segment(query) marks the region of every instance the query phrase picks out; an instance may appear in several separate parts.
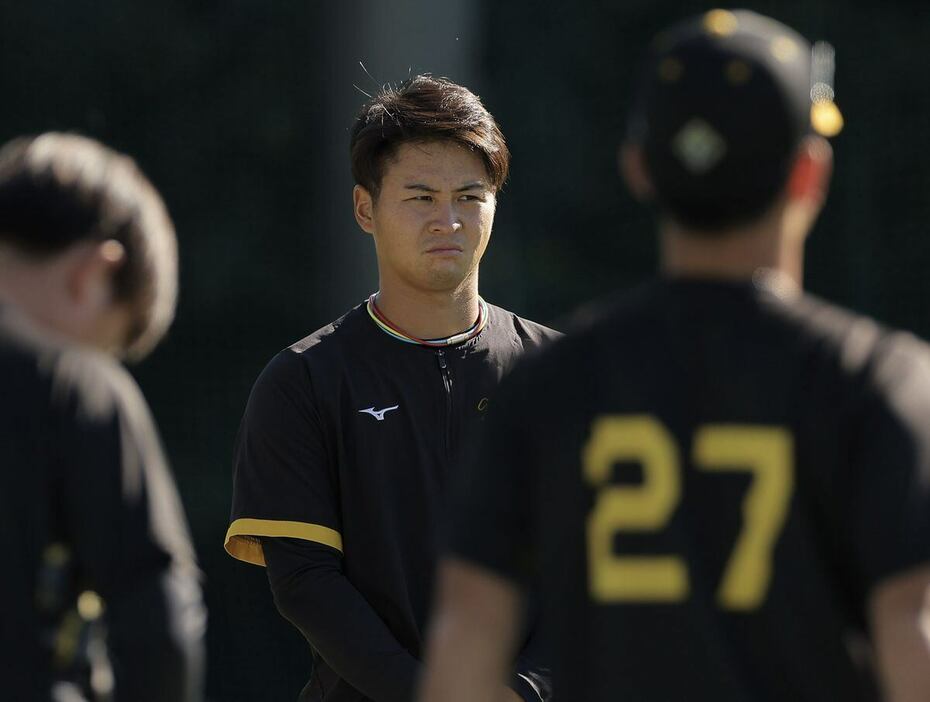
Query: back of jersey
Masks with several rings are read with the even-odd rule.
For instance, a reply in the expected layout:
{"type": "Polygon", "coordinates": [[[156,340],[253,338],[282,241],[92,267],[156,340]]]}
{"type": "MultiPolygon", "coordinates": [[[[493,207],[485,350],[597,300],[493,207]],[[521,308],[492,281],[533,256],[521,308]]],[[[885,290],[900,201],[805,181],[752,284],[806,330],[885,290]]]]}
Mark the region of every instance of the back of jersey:
{"type": "Polygon", "coordinates": [[[145,402],[130,376],[109,357],[45,338],[14,310],[0,306],[0,536],[5,546],[3,575],[0,579],[0,677],[4,700],[84,699],[83,691],[95,699],[170,700],[199,700],[204,615],[193,552],[181,506],[145,402]]]}
{"type": "Polygon", "coordinates": [[[884,578],[927,560],[930,555],[927,492],[930,439],[930,367],[923,345],[908,335],[890,335],[871,322],[763,280],[753,283],[665,282],[641,290],[589,330],[567,340],[523,378],[520,423],[533,431],[525,460],[536,492],[532,508],[537,572],[549,597],[557,660],[556,687],[562,699],[605,701],[875,700],[877,694],[867,663],[865,608],[870,589],[884,578]]]}
{"type": "Polygon", "coordinates": [[[4,323],[0,328],[0,537],[5,545],[3,576],[0,580],[0,655],[3,659],[4,688],[12,699],[43,700],[49,697],[49,675],[38,672],[50,670],[51,646],[41,644],[42,616],[36,604],[41,567],[39,555],[51,541],[49,535],[52,507],[48,499],[36,499],[48,493],[50,457],[56,442],[47,407],[52,383],[41,377],[39,359],[32,348],[12,336],[4,323]]]}

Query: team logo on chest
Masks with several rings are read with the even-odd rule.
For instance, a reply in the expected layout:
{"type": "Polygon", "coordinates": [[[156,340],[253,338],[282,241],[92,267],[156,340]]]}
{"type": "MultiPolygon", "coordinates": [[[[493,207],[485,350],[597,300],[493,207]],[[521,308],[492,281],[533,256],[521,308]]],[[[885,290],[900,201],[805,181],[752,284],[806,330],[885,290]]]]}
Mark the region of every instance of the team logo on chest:
{"type": "Polygon", "coordinates": [[[384,421],[386,413],[399,408],[399,405],[392,406],[377,410],[373,406],[365,409],[358,410],[358,412],[368,414],[375,418],[378,421],[384,421]]]}

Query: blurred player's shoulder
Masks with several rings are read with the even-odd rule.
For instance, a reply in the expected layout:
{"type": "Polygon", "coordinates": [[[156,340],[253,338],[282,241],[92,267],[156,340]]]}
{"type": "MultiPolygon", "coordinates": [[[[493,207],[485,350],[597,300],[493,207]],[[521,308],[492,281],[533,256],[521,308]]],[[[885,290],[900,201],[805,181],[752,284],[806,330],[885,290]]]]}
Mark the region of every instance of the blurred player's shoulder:
{"type": "MultiPolygon", "coordinates": [[[[545,353],[543,363],[554,364],[564,363],[569,357],[576,355],[583,357],[590,353],[593,345],[605,344],[609,346],[615,344],[619,336],[631,341],[631,334],[642,332],[645,325],[656,320],[663,303],[665,285],[660,281],[649,281],[628,289],[614,292],[583,304],[556,325],[566,330],[545,353]]],[[[573,369],[584,374],[591,364],[585,363],[573,369]]]]}
{"type": "Polygon", "coordinates": [[[574,336],[590,333],[593,329],[609,320],[615,314],[623,314],[648,304],[648,299],[654,296],[659,285],[656,281],[651,280],[630,287],[612,291],[606,294],[583,303],[577,307],[568,315],[559,321],[556,326],[566,329],[566,334],[574,336]]]}
{"type": "MultiPolygon", "coordinates": [[[[59,411],[66,411],[81,419],[98,420],[119,412],[129,417],[137,416],[144,421],[149,421],[148,409],[137,385],[131,376],[119,362],[106,353],[59,338],[41,331],[13,308],[0,308],[0,364],[3,368],[4,383],[11,392],[16,387],[20,393],[29,393],[29,399],[59,411]],[[39,387],[48,390],[36,392],[39,387]],[[26,388],[33,388],[31,394],[26,388]]],[[[17,397],[16,402],[26,402],[27,396],[17,397]]]]}
{"type": "Polygon", "coordinates": [[[542,327],[551,334],[546,339],[547,343],[520,359],[504,386],[505,403],[512,402],[514,396],[522,398],[523,409],[546,407],[554,401],[568,401],[569,396],[578,401],[585,393],[589,380],[594,381],[609,369],[603,363],[603,358],[617,348],[618,340],[628,339],[634,330],[641,330],[643,321],[656,318],[652,312],[656,307],[660,283],[649,282],[628,290],[586,303],[569,316],[558,321],[555,325],[565,329],[564,333],[542,327]]]}
{"type": "MultiPolygon", "coordinates": [[[[930,362],[930,345],[910,333],[890,328],[873,319],[794,288],[779,284],[778,278],[764,277],[749,283],[702,283],[698,281],[655,280],[587,304],[578,309],[567,325],[567,335],[552,346],[534,364],[539,372],[570,376],[589,373],[610,357],[662,339],[676,338],[668,330],[675,325],[687,326],[694,334],[705,332],[704,322],[717,325],[728,333],[747,335],[757,334],[768,343],[777,343],[785,352],[815,360],[819,368],[833,367],[838,374],[847,378],[855,376],[865,383],[888,387],[899,378],[927,367],[930,362]]],[[[688,354],[688,348],[674,350],[680,354],[688,354]]]]}
{"type": "Polygon", "coordinates": [[[930,344],[911,333],[887,326],[872,318],[829,302],[810,294],[802,294],[789,304],[780,303],[776,309],[788,324],[795,325],[798,330],[798,342],[814,347],[812,351],[821,353],[834,361],[841,375],[859,377],[869,388],[891,390],[905,379],[915,380],[920,374],[930,378],[930,344]]]}

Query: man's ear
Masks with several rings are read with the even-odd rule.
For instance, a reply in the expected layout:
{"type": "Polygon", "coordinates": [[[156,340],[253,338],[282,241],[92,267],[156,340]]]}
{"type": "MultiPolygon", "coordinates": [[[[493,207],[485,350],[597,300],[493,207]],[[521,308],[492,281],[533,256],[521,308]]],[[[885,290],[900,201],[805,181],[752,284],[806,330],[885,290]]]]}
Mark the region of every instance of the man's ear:
{"type": "Polygon", "coordinates": [[[825,201],[833,169],[833,155],[832,148],[827,140],[819,136],[808,136],[802,141],[789,175],[787,189],[789,198],[794,201],[800,201],[819,208],[825,201]]]}
{"type": "Polygon", "coordinates": [[[621,146],[618,156],[620,171],[628,188],[635,199],[641,202],[650,202],[654,197],[654,187],[646,168],[645,157],[642,149],[639,145],[631,143],[625,143],[621,146]]]}
{"type": "Polygon", "coordinates": [[[74,302],[79,305],[86,305],[90,308],[98,309],[110,303],[113,295],[112,280],[113,273],[125,262],[126,254],[124,246],[118,241],[110,239],[103,242],[95,242],[80,246],[73,253],[74,258],[67,286],[68,292],[74,302]]]}
{"type": "Polygon", "coordinates": [[[374,204],[374,200],[370,192],[364,187],[360,185],[355,185],[353,189],[353,199],[355,219],[362,230],[370,234],[374,234],[373,208],[374,204]]]}

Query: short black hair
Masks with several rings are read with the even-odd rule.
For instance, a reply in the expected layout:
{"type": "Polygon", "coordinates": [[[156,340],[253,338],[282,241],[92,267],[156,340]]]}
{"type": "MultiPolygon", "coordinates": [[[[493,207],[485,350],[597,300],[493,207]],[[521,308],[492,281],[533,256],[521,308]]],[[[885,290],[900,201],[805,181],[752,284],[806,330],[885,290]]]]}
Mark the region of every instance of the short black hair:
{"type": "Polygon", "coordinates": [[[128,304],[133,312],[133,324],[127,344],[127,356],[138,357],[150,350],[164,334],[174,317],[177,293],[177,246],[174,228],[161,197],[132,159],[92,139],[74,134],[50,132],[38,136],[17,138],[0,148],[0,243],[36,260],[52,257],[79,242],[115,240],[124,246],[126,258],[114,274],[114,289],[117,299],[128,304]]]}
{"type": "Polygon", "coordinates": [[[400,144],[433,141],[449,141],[477,153],[483,161],[491,185],[497,192],[503,186],[509,171],[510,154],[501,130],[478,96],[448,79],[418,74],[396,87],[386,86],[362,106],[351,131],[350,145],[352,172],[356,183],[364,187],[375,197],[379,194],[386,161],[395,155],[400,144]]]}

